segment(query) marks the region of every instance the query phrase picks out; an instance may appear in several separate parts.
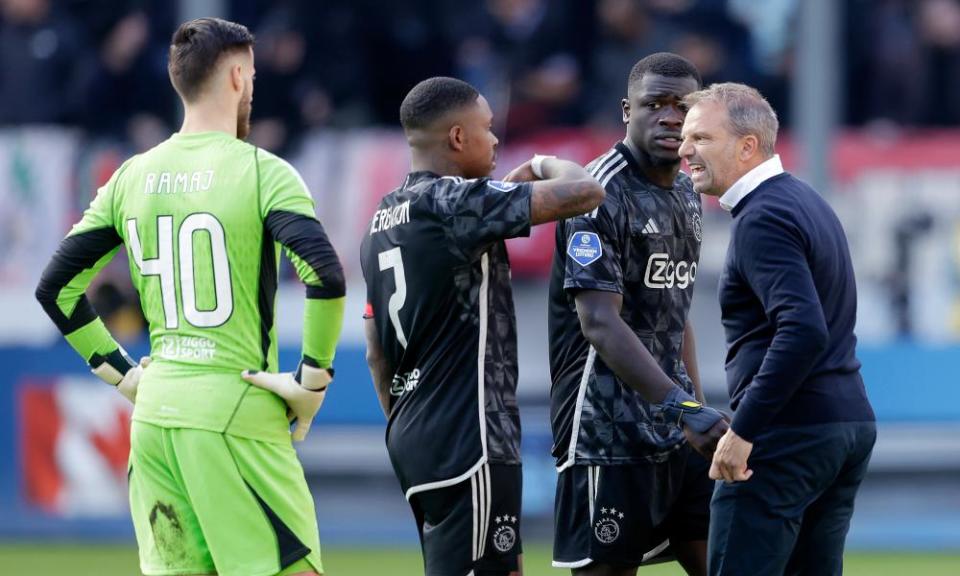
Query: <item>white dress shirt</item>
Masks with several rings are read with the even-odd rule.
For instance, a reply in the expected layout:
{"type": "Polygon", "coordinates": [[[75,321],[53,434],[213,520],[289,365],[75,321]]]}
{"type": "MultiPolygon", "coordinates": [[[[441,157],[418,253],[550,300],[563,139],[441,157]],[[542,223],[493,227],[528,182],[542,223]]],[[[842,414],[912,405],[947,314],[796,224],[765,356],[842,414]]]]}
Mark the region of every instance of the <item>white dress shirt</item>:
{"type": "Polygon", "coordinates": [[[775,154],[742,176],[718,199],[722,208],[728,211],[732,211],[740,201],[765,181],[784,172],[779,155],[775,154]]]}

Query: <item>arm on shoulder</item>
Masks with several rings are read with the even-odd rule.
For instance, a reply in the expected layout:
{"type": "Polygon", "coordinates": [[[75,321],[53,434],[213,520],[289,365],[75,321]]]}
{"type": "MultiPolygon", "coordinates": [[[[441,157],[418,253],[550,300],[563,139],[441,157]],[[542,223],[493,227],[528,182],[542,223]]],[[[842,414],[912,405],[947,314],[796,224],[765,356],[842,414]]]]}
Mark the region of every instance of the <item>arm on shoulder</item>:
{"type": "Polygon", "coordinates": [[[594,178],[581,166],[571,161],[552,158],[542,160],[541,169],[544,179],[539,179],[533,171],[529,160],[509,173],[504,181],[532,182],[531,219],[532,225],[569,218],[588,213],[601,204],[605,196],[605,191],[598,181],[594,178]]]}

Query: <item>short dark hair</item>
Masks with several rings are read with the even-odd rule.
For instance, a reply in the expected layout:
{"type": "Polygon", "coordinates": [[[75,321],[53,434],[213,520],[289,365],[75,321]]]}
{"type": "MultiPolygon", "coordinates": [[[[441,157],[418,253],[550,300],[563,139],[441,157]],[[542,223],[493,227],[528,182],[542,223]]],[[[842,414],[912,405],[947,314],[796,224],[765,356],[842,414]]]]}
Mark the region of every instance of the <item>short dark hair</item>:
{"type": "Polygon", "coordinates": [[[632,68],[628,78],[628,91],[648,73],[674,78],[691,77],[696,80],[698,87],[702,87],[702,78],[696,67],[687,59],[677,54],[666,52],[658,52],[650,55],[638,61],[632,68]]]}
{"type": "Polygon", "coordinates": [[[448,112],[474,103],[479,96],[479,91],[468,83],[461,80],[449,77],[432,77],[419,83],[410,90],[403,100],[400,107],[400,120],[404,130],[422,129],[427,127],[448,112]]]}
{"type": "Polygon", "coordinates": [[[215,69],[218,62],[223,55],[234,51],[251,47],[254,43],[254,35],[243,25],[217,18],[205,17],[182,23],[173,35],[169,52],[168,72],[173,86],[186,101],[193,101],[201,91],[215,69]]]}

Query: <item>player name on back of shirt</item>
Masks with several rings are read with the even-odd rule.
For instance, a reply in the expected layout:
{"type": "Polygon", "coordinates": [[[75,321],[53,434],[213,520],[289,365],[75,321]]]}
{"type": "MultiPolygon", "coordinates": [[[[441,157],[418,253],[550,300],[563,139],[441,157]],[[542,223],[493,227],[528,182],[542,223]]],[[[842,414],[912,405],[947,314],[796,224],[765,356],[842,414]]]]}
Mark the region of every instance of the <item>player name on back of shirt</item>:
{"type": "Polygon", "coordinates": [[[188,193],[209,190],[212,186],[215,174],[213,169],[191,172],[150,172],[145,175],[144,194],[167,194],[188,193]]]}
{"type": "Polygon", "coordinates": [[[374,213],[371,224],[370,235],[382,231],[410,222],[410,201],[408,200],[394,207],[389,207],[378,210],[374,213]]]}

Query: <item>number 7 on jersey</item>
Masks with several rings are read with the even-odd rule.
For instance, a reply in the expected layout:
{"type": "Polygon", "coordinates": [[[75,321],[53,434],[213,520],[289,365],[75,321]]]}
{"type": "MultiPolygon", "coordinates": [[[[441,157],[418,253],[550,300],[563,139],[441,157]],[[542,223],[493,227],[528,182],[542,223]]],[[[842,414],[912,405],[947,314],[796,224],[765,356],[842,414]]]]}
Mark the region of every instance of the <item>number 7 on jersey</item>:
{"type": "Polygon", "coordinates": [[[398,341],[406,349],[407,341],[400,322],[399,313],[405,302],[407,290],[401,251],[400,246],[378,253],[379,266],[380,272],[393,269],[395,285],[395,291],[390,297],[388,304],[389,316],[394,327],[398,341]]]}

